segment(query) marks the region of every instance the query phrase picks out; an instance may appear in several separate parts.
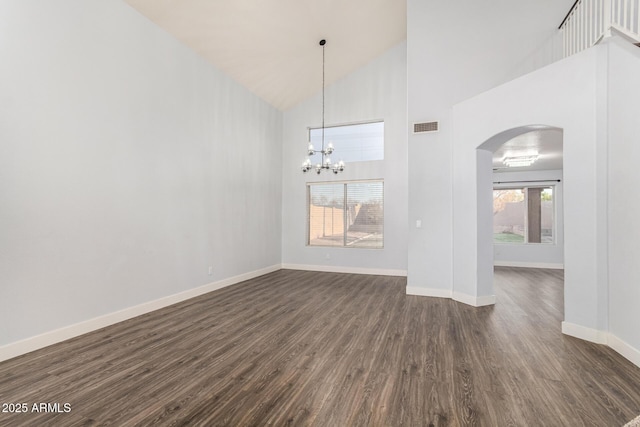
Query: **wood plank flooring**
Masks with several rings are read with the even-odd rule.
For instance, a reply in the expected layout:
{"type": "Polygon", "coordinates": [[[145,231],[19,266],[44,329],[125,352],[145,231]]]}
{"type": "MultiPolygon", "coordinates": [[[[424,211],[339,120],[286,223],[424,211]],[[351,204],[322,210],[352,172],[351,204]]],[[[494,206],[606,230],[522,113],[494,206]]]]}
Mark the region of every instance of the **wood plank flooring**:
{"type": "Polygon", "coordinates": [[[0,364],[0,403],[70,403],[71,413],[0,413],[1,426],[185,425],[274,426],[292,425],[339,426],[538,426],[620,426],[640,414],[640,370],[609,348],[562,335],[562,271],[496,268],[496,306],[475,308],[449,300],[405,295],[405,278],[282,270],[151,313],[0,364]]]}

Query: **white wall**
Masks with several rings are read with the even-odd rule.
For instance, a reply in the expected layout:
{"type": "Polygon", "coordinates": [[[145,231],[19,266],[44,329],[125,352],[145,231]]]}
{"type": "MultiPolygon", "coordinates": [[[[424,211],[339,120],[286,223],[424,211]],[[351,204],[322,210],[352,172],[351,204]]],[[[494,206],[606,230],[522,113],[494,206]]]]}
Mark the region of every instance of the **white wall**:
{"type": "Polygon", "coordinates": [[[455,2],[408,0],[407,38],[408,54],[408,123],[439,119],[441,126],[440,133],[425,135],[409,135],[409,200],[408,291],[441,296],[452,293],[453,283],[452,208],[455,195],[452,191],[452,126],[451,109],[453,105],[525,73],[552,62],[557,58],[555,46],[557,27],[572,4],[573,0],[510,1],[484,1],[464,0],[455,2]],[[422,220],[423,228],[417,229],[414,225],[418,219],[422,220]]]}
{"type": "MultiPolygon", "coordinates": [[[[607,306],[598,297],[602,287],[607,285],[598,281],[598,274],[607,269],[606,263],[602,263],[598,253],[601,243],[596,232],[601,219],[598,215],[602,197],[598,189],[598,181],[604,173],[597,168],[597,137],[596,127],[598,86],[606,83],[597,72],[597,62],[606,56],[606,47],[599,46],[534,72],[459,104],[454,108],[455,132],[453,153],[454,209],[454,290],[480,296],[492,288],[478,272],[492,267],[477,264],[480,254],[493,250],[490,233],[485,233],[477,227],[493,215],[490,209],[478,210],[478,194],[486,189],[477,187],[477,169],[476,148],[503,131],[527,125],[547,125],[563,129],[564,169],[565,322],[594,330],[606,330],[607,306]],[[478,236],[478,246],[468,244],[473,237],[478,236]]],[[[491,174],[489,166],[484,173],[491,174]]]]}
{"type": "MultiPolygon", "coordinates": [[[[551,33],[545,41],[532,52],[520,63],[513,69],[508,73],[513,76],[520,76],[528,73],[560,60],[564,58],[564,42],[562,32],[558,30],[556,24],[556,29],[551,33]]],[[[552,23],[559,24],[564,16],[564,13],[559,21],[552,21],[552,23]]],[[[570,3],[568,7],[572,7],[570,3]]]]}
{"type": "Polygon", "coordinates": [[[563,194],[562,170],[540,170],[542,171],[506,172],[493,172],[494,189],[500,187],[499,182],[515,183],[506,185],[535,185],[526,181],[547,181],[554,186],[554,230],[555,236],[553,244],[515,244],[501,243],[493,245],[494,265],[526,267],[551,268],[563,268],[564,231],[563,194]]]}
{"type": "Polygon", "coordinates": [[[490,166],[476,168],[488,162],[483,153],[504,132],[526,124],[545,124],[563,129],[564,168],[563,173],[564,212],[565,314],[562,330],[567,334],[609,345],[640,367],[640,332],[638,328],[637,303],[640,299],[638,253],[640,206],[637,195],[640,179],[635,162],[638,155],[635,141],[640,131],[636,114],[640,109],[640,85],[636,76],[640,73],[640,50],[622,39],[612,38],[593,48],[501,86],[455,106],[454,173],[454,291],[483,293],[487,288],[489,266],[484,256],[491,246],[490,233],[484,232],[491,212],[483,202],[490,191],[485,181],[490,166]],[[469,235],[478,235],[477,245],[468,245],[469,235]]]}
{"type": "Polygon", "coordinates": [[[640,157],[640,122],[637,117],[640,110],[640,49],[617,40],[609,44],[609,77],[608,81],[609,95],[608,111],[609,123],[608,129],[609,147],[608,155],[609,173],[608,211],[609,277],[609,332],[635,350],[625,353],[623,345],[620,351],[640,366],[640,321],[638,316],[640,300],[640,171],[637,161],[640,157]]]}
{"type": "MultiPolygon", "coordinates": [[[[385,146],[384,161],[355,162],[347,164],[344,172],[338,175],[325,172],[318,176],[312,171],[304,175],[299,167],[305,158],[308,141],[307,128],[321,125],[321,93],[284,113],[283,126],[283,162],[282,251],[283,263],[285,267],[396,274],[406,274],[407,258],[407,210],[406,83],[406,44],[403,42],[360,69],[326,88],[326,125],[350,123],[381,119],[385,122],[385,146]],[[306,182],[384,178],[384,249],[306,247],[306,182]]],[[[339,152],[337,148],[332,158],[339,159],[339,152]]],[[[327,68],[332,65],[327,61],[327,68]]]]}
{"type": "Polygon", "coordinates": [[[121,1],[59,1],[12,0],[0,2],[0,227],[0,346],[226,278],[280,263],[281,209],[281,136],[282,114],[231,80],[121,1]],[[208,266],[213,266],[213,275],[208,276],[208,266]]]}

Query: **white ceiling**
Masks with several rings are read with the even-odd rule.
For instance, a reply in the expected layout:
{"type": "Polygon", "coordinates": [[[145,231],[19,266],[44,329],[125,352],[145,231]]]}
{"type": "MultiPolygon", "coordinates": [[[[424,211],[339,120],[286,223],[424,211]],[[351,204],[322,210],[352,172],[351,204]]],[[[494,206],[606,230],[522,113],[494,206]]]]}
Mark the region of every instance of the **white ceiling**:
{"type": "Polygon", "coordinates": [[[493,167],[495,172],[514,172],[538,170],[562,170],[563,166],[563,134],[561,130],[557,129],[545,129],[528,132],[518,136],[506,142],[493,153],[493,167]],[[502,161],[505,157],[522,156],[532,152],[537,153],[539,157],[535,163],[527,167],[517,167],[507,168],[502,161]]]}
{"type": "Polygon", "coordinates": [[[406,38],[406,0],[157,0],[125,0],[130,5],[254,93],[280,110],[286,110],[319,91],[322,85],[322,49],[318,44],[321,39],[326,39],[326,84],[331,83],[355,70],[406,38]]]}

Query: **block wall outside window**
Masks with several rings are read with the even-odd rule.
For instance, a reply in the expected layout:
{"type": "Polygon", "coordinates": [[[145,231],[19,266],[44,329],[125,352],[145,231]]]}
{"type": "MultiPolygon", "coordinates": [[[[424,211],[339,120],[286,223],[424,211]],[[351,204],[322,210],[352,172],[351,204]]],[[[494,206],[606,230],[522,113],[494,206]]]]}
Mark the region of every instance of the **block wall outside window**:
{"type": "Polygon", "coordinates": [[[383,248],[384,224],[384,192],[382,179],[373,181],[354,181],[335,183],[307,183],[307,204],[308,208],[307,229],[307,246],[330,246],[358,248],[383,248]]]}
{"type": "Polygon", "coordinates": [[[521,244],[553,244],[555,230],[554,187],[523,187],[521,188],[508,188],[494,189],[493,198],[494,243],[521,244]]]}

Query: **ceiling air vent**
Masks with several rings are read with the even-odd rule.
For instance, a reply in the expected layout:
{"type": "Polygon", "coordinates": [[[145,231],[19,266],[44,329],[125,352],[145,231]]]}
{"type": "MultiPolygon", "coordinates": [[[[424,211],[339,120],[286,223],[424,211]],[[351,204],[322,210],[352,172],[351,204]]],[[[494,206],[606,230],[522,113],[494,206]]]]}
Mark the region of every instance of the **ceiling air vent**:
{"type": "Polygon", "coordinates": [[[433,122],[428,122],[414,123],[413,126],[413,132],[414,134],[439,132],[439,122],[437,121],[431,121],[433,122]]]}

